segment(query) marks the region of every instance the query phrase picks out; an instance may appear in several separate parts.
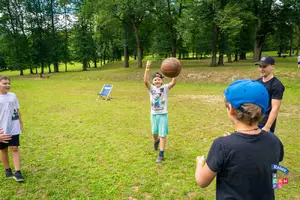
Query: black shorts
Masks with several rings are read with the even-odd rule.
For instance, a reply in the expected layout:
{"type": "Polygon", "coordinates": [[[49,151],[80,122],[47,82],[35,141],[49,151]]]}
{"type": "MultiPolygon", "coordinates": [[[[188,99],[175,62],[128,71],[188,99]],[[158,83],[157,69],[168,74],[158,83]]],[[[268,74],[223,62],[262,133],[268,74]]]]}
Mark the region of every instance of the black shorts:
{"type": "Polygon", "coordinates": [[[9,146],[20,146],[19,137],[19,135],[13,135],[11,140],[7,143],[4,143],[0,142],[0,150],[7,148],[9,146]]]}

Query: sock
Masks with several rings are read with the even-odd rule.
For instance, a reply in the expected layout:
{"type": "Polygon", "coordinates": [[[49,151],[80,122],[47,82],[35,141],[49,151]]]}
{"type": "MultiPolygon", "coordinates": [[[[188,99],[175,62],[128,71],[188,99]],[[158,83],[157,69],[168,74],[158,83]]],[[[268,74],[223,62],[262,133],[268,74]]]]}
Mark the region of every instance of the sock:
{"type": "Polygon", "coordinates": [[[164,150],[160,150],[159,154],[160,156],[164,156],[164,150]]]}

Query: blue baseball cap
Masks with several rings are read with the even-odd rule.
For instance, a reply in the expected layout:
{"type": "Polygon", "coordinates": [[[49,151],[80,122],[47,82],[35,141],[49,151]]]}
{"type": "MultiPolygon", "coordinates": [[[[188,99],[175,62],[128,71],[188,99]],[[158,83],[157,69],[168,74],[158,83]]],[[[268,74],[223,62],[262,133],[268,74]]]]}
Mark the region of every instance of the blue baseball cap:
{"type": "Polygon", "coordinates": [[[262,113],[263,115],[266,111],[268,107],[269,103],[269,96],[268,92],[262,83],[259,82],[254,80],[248,79],[242,79],[244,80],[239,80],[235,81],[229,85],[229,86],[224,92],[225,97],[232,106],[236,109],[240,109],[241,105],[248,103],[256,104],[262,108],[262,113]]]}

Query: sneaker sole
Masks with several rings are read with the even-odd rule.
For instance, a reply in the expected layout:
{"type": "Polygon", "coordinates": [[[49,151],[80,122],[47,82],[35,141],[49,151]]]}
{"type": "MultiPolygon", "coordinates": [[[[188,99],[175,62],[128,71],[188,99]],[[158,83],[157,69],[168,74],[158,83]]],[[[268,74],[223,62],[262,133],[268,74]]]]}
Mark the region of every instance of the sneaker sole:
{"type": "Polygon", "coordinates": [[[24,182],[24,179],[18,179],[14,177],[12,178],[18,182],[24,182]]]}

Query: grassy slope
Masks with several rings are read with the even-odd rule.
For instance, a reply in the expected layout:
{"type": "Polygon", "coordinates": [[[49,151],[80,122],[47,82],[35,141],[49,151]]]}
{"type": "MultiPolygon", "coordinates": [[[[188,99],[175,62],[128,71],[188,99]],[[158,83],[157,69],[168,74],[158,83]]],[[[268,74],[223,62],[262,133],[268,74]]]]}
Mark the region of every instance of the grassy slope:
{"type": "MultiPolygon", "coordinates": [[[[228,120],[224,109],[222,92],[231,81],[238,78],[256,77],[260,76],[254,65],[248,61],[239,62],[216,68],[208,67],[210,60],[184,61],[178,83],[170,93],[169,100],[169,112],[170,136],[167,144],[166,161],[161,164],[156,164],[155,160],[157,153],[152,150],[152,140],[150,132],[149,109],[149,97],[142,80],[144,69],[137,69],[134,62],[131,69],[122,69],[122,63],[112,63],[98,69],[92,69],[87,72],[79,72],[80,66],[72,66],[73,72],[50,74],[50,78],[40,79],[35,75],[17,76],[18,72],[10,72],[4,73],[12,77],[12,87],[11,91],[16,93],[19,99],[24,122],[25,130],[21,138],[22,145],[21,150],[22,169],[26,179],[25,184],[18,184],[11,180],[1,180],[0,199],[164,199],[214,199],[215,193],[215,183],[204,190],[196,186],[194,179],[195,157],[202,154],[206,155],[213,140],[227,130],[232,131],[233,127],[228,120]],[[111,102],[101,101],[96,101],[96,94],[101,88],[104,83],[112,83],[114,87],[112,94],[114,98],[111,102]]],[[[300,97],[299,76],[300,72],[296,68],[294,58],[277,59],[276,74],[284,82],[286,89],[276,132],[285,145],[285,159],[281,164],[289,168],[290,172],[289,179],[290,183],[276,192],[278,199],[299,199],[300,180],[299,147],[299,125],[300,119],[299,115],[300,97]]],[[[158,71],[159,62],[154,62],[151,72],[158,71]]]]}

